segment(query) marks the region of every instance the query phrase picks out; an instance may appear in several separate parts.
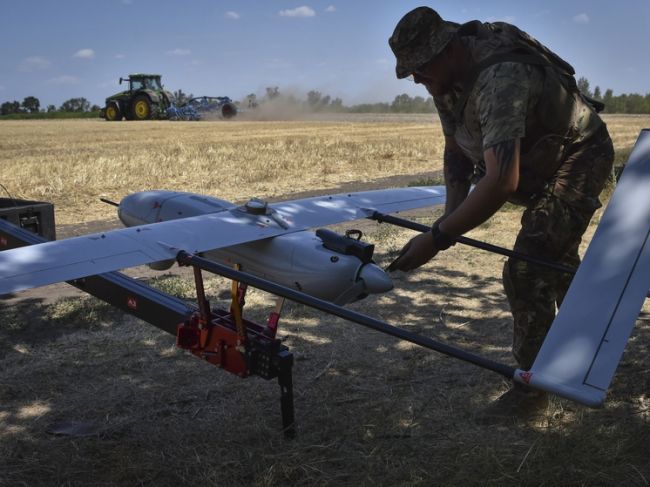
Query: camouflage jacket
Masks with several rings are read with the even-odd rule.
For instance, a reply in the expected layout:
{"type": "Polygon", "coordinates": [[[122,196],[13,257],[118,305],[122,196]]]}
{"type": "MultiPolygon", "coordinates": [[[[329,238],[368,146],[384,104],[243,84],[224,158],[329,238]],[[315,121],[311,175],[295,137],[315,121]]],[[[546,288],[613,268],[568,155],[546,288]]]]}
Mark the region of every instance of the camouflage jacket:
{"type": "MultiPolygon", "coordinates": [[[[474,163],[476,173],[481,173],[483,154],[485,150],[501,142],[517,138],[521,139],[520,183],[517,200],[525,199],[538,192],[562,164],[568,146],[586,139],[598,129],[603,123],[591,106],[575,90],[571,90],[552,67],[516,62],[502,62],[488,66],[480,72],[468,94],[464,94],[461,85],[447,95],[434,97],[445,136],[453,136],[466,157],[474,163]],[[458,99],[466,97],[466,103],[461,111],[457,110],[458,99]]],[[[507,52],[512,41],[497,35],[478,36],[461,36],[461,40],[471,57],[471,63],[478,64],[497,52],[507,52]]]]}

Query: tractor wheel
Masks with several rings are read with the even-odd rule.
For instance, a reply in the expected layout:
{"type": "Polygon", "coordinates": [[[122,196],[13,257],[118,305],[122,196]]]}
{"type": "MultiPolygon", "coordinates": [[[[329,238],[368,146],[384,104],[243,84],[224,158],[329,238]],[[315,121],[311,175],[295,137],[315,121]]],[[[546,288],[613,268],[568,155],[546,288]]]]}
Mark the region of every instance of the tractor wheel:
{"type": "Polygon", "coordinates": [[[151,119],[152,113],[152,107],[150,99],[145,95],[139,95],[134,98],[131,109],[132,120],[146,120],[151,119]]]}
{"type": "Polygon", "coordinates": [[[235,117],[237,114],[237,109],[235,105],[230,103],[227,103],[223,105],[221,110],[223,118],[228,119],[235,117]]]}
{"type": "Polygon", "coordinates": [[[115,103],[109,103],[106,108],[104,114],[105,120],[110,121],[119,121],[122,119],[122,115],[120,111],[119,106],[115,103]]]}

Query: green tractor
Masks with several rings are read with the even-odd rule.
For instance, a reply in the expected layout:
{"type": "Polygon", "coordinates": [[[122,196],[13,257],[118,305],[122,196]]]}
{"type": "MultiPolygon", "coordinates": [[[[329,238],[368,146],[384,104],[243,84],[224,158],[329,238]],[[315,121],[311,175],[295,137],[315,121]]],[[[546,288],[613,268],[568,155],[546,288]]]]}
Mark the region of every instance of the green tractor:
{"type": "Polygon", "coordinates": [[[119,82],[129,82],[129,89],[106,98],[106,107],[101,110],[100,116],[109,121],[118,121],[124,118],[128,120],[139,120],[162,119],[167,118],[166,110],[171,104],[172,94],[163,89],[161,82],[161,74],[132,74],[127,78],[120,78],[119,82]]]}

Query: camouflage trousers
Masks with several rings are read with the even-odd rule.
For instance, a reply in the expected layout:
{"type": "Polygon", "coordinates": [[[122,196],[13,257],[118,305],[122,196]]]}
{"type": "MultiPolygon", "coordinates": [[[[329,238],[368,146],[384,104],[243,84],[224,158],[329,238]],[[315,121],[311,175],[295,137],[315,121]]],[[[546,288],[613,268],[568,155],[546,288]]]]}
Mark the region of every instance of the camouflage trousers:
{"type": "MultiPolygon", "coordinates": [[[[582,237],[594,213],[601,206],[599,195],[611,174],[614,155],[613,146],[605,126],[585,142],[569,147],[565,160],[541,195],[532,202],[523,213],[520,230],[514,247],[515,251],[576,267],[581,263],[578,251],[582,237]]],[[[519,260],[511,258],[504,264],[503,283],[514,320],[513,353],[521,369],[526,370],[530,369],[550,326],[571,282],[572,276],[519,260]]]]}

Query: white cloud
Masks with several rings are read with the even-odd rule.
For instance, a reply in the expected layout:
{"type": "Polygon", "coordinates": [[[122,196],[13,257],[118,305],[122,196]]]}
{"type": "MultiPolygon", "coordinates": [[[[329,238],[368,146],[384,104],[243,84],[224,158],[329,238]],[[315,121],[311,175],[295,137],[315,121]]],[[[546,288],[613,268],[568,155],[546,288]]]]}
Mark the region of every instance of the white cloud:
{"type": "Polygon", "coordinates": [[[585,13],[581,13],[573,17],[573,21],[580,24],[586,24],[590,22],[590,20],[589,16],[585,13]]]}
{"type": "Polygon", "coordinates": [[[229,11],[225,13],[225,17],[228,18],[236,20],[240,18],[240,14],[234,11],[229,11]]]}
{"type": "Polygon", "coordinates": [[[80,82],[79,78],[74,76],[68,75],[64,75],[54,78],[48,80],[47,83],[52,84],[59,84],[63,85],[76,84],[80,82]]]}
{"type": "Polygon", "coordinates": [[[191,50],[187,49],[179,48],[177,48],[166,52],[168,55],[179,56],[186,56],[191,54],[191,50]]]}
{"type": "Polygon", "coordinates": [[[289,17],[314,17],[316,14],[314,10],[310,7],[306,6],[301,6],[294,9],[289,9],[280,11],[279,14],[280,16],[289,17]]]}
{"type": "Polygon", "coordinates": [[[124,59],[126,56],[125,55],[120,53],[121,54],[116,54],[115,57],[117,59],[124,59]]]}
{"type": "Polygon", "coordinates": [[[52,63],[48,60],[39,56],[31,56],[24,59],[18,67],[18,70],[22,72],[31,72],[48,68],[52,63]]]}
{"type": "Polygon", "coordinates": [[[336,7],[333,5],[329,5],[325,10],[325,12],[331,13],[336,11],[336,7]]]}
{"type": "Polygon", "coordinates": [[[76,52],[72,57],[86,59],[91,59],[95,57],[95,53],[93,49],[91,49],[85,48],[87,49],[82,49],[76,52]]]}

